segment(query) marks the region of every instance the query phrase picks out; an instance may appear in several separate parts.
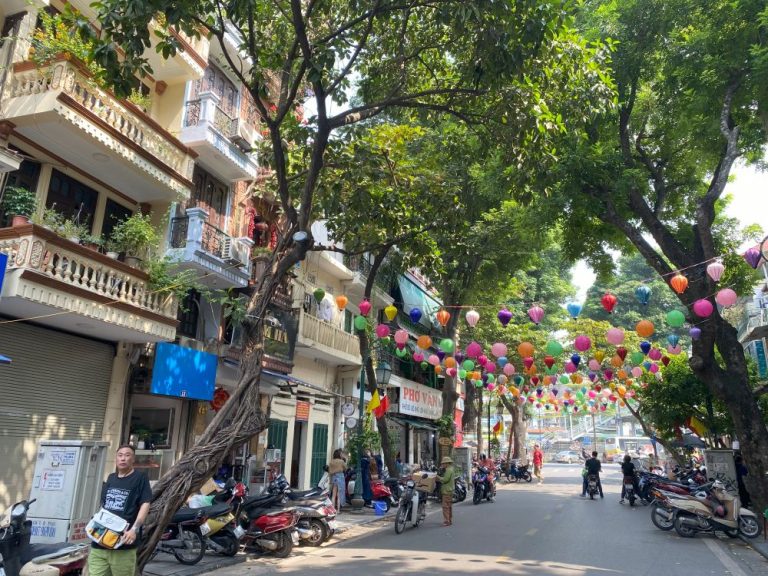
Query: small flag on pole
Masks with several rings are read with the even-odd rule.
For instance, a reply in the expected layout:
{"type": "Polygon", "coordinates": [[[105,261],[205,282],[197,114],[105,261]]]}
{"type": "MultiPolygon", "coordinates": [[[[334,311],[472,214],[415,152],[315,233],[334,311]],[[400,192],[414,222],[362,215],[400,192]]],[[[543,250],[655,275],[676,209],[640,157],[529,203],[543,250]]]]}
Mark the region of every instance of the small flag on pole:
{"type": "Polygon", "coordinates": [[[366,410],[367,413],[370,413],[377,409],[380,405],[380,398],[377,390],[375,390],[373,394],[371,399],[367,405],[366,410]]]}

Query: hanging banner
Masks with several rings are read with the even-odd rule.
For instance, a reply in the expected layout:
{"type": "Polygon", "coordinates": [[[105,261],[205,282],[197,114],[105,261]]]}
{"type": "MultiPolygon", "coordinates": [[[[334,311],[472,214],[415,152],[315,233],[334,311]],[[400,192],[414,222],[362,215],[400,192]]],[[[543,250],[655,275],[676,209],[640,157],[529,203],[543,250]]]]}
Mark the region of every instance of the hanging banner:
{"type": "Polygon", "coordinates": [[[297,400],[296,405],[295,420],[298,422],[306,422],[309,420],[310,410],[310,402],[306,401],[297,400]]]}
{"type": "Polygon", "coordinates": [[[441,392],[423,385],[418,384],[411,382],[403,382],[400,386],[400,414],[416,416],[433,420],[441,418],[443,401],[441,392]]]}

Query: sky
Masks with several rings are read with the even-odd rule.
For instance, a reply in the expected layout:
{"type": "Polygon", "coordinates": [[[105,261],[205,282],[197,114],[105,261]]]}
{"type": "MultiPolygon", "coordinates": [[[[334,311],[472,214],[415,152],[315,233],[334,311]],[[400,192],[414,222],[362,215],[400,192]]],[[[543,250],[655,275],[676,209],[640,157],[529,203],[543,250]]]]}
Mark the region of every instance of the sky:
{"type": "MultiPolygon", "coordinates": [[[[740,164],[734,167],[732,181],[727,185],[725,193],[733,196],[732,201],[726,212],[729,216],[737,218],[743,225],[758,224],[768,233],[768,182],[768,172],[759,172],[753,167],[740,164]]],[[[572,269],[572,280],[577,289],[576,301],[581,303],[585,300],[587,291],[594,281],[595,275],[589,266],[583,261],[579,261],[572,269]]]]}

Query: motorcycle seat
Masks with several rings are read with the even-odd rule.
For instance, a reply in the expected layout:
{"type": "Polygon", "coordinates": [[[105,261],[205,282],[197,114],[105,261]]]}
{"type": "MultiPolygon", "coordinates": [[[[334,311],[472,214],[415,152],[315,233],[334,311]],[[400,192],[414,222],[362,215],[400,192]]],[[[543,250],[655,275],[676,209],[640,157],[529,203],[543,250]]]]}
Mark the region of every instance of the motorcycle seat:
{"type": "Polygon", "coordinates": [[[227,503],[219,503],[204,507],[197,509],[202,511],[204,515],[210,518],[215,518],[226,514],[231,511],[231,506],[227,503]]]}
{"type": "Polygon", "coordinates": [[[264,507],[268,506],[279,499],[281,495],[264,494],[266,495],[259,495],[247,497],[243,499],[241,506],[243,509],[247,509],[257,507],[264,507]]]}
{"type": "Polygon", "coordinates": [[[286,494],[291,500],[305,499],[312,496],[319,496],[323,493],[322,489],[316,487],[308,490],[300,491],[291,490],[286,492],[286,494]]]}
{"type": "Polygon", "coordinates": [[[64,551],[68,549],[74,550],[78,548],[71,543],[63,542],[58,543],[44,544],[31,544],[22,548],[22,552],[20,558],[22,566],[36,558],[44,556],[56,554],[64,551]]]}
{"type": "Polygon", "coordinates": [[[173,523],[178,523],[185,522],[197,519],[202,517],[205,515],[202,509],[194,509],[186,507],[183,507],[176,512],[173,517],[171,521],[173,523]]]}

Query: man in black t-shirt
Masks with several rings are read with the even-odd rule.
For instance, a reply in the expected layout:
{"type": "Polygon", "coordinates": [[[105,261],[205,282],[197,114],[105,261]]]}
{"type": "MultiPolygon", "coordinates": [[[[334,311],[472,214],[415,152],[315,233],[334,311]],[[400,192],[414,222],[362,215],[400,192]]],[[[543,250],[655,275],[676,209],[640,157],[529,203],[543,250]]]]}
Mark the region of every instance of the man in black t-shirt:
{"type": "Polygon", "coordinates": [[[134,576],[136,568],[136,552],[139,530],[148,516],[152,494],[149,482],[145,474],[134,469],[135,450],[131,445],[123,445],[118,449],[116,457],[116,472],[109,475],[102,489],[101,504],[103,508],[127,521],[129,525],[122,538],[123,546],[114,550],[105,548],[94,543],[89,556],[88,569],[90,576],[134,576]]]}
{"type": "Polygon", "coordinates": [[[597,476],[597,484],[601,498],[603,498],[603,492],[599,474],[601,470],[601,465],[600,460],[597,458],[598,452],[593,450],[592,457],[586,460],[585,463],[586,473],[583,478],[583,484],[582,497],[586,497],[588,481],[588,477],[591,473],[597,476]]]}
{"type": "MultiPolygon", "coordinates": [[[[623,477],[631,477],[635,493],[636,495],[638,491],[638,484],[636,476],[636,468],[629,454],[625,455],[621,466],[623,477]]],[[[625,498],[624,479],[622,481],[622,489],[620,503],[623,503],[625,498]]]]}

